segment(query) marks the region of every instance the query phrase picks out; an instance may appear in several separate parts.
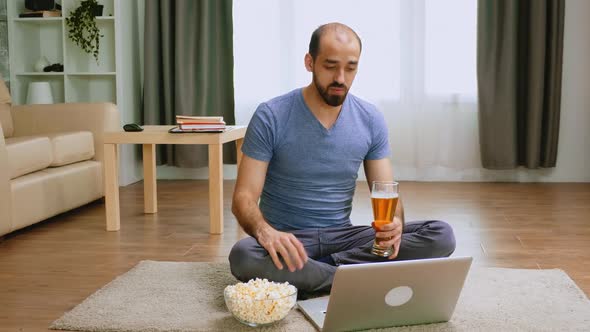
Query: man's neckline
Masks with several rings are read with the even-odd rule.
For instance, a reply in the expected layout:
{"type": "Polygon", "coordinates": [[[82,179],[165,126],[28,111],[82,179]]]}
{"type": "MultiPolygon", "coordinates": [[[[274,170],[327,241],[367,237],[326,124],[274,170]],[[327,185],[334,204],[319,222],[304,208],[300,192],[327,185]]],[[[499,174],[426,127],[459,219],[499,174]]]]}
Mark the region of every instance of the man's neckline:
{"type": "Polygon", "coordinates": [[[340,107],[337,117],[329,128],[324,125],[312,110],[307,103],[305,99],[304,92],[304,88],[300,88],[299,91],[300,100],[306,110],[320,127],[328,134],[336,128],[342,117],[342,114],[348,102],[348,95],[345,99],[343,103],[340,107]]]}

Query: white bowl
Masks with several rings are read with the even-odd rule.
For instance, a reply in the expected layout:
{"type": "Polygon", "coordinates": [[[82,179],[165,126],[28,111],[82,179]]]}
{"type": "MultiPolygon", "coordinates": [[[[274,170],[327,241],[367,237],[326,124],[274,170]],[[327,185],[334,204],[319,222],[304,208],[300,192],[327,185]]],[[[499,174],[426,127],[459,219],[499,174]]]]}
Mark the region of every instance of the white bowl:
{"type": "Polygon", "coordinates": [[[227,308],[238,321],[249,326],[256,327],[272,324],[285,318],[292,308],[295,306],[297,298],[297,288],[293,293],[280,297],[262,299],[258,300],[253,297],[245,296],[241,298],[232,298],[228,292],[228,287],[224,291],[224,297],[227,308]]]}

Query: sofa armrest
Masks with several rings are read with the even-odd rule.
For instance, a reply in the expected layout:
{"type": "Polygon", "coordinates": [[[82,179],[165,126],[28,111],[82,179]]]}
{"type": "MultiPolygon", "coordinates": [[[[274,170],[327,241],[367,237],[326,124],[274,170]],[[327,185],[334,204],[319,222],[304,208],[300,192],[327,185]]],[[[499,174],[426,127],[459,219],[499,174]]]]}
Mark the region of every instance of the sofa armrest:
{"type": "Polygon", "coordinates": [[[8,160],[5,141],[3,133],[2,126],[0,126],[0,236],[9,232],[12,230],[12,198],[10,184],[8,160]]]}
{"type": "Polygon", "coordinates": [[[12,113],[14,128],[14,136],[24,136],[72,131],[88,131],[93,132],[95,152],[94,160],[103,161],[103,133],[106,131],[116,131],[121,129],[120,116],[116,105],[109,103],[66,103],[58,104],[12,105],[12,113]]]}

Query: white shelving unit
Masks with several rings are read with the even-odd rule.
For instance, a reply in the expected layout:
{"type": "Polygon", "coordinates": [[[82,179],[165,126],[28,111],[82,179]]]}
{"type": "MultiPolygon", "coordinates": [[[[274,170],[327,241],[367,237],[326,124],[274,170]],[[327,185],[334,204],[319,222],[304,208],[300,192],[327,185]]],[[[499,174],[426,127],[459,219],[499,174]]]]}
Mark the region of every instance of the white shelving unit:
{"type": "Polygon", "coordinates": [[[118,100],[117,91],[117,63],[124,60],[117,58],[117,54],[124,54],[116,50],[118,6],[121,0],[98,0],[104,7],[103,16],[95,18],[101,34],[98,63],[92,55],[86,53],[69,39],[65,18],[80,5],[80,0],[62,0],[62,17],[42,18],[19,18],[19,14],[25,11],[24,0],[12,0],[7,2],[7,12],[9,36],[10,65],[11,81],[11,92],[14,104],[22,104],[26,102],[28,86],[30,82],[44,81],[50,83],[55,103],[66,102],[112,102],[116,104],[118,100]],[[44,56],[50,64],[59,63],[64,64],[64,72],[36,72],[34,66],[38,59],[44,56]]]}
{"type": "MultiPolygon", "coordinates": [[[[134,122],[141,123],[140,109],[142,92],[141,85],[141,70],[143,54],[144,0],[98,0],[98,4],[104,5],[103,16],[97,18],[97,24],[103,36],[100,40],[99,59],[98,65],[93,56],[85,53],[68,38],[65,18],[80,4],[81,0],[57,0],[62,6],[62,17],[52,18],[18,18],[19,14],[23,12],[25,0],[7,0],[7,18],[9,37],[10,87],[13,104],[26,104],[28,86],[30,82],[45,81],[51,85],[54,103],[67,102],[111,102],[117,105],[121,118],[121,124],[134,122]],[[46,72],[35,72],[34,65],[41,56],[45,56],[50,63],[60,63],[64,65],[64,73],[46,72]]],[[[130,145],[122,147],[120,157],[120,184],[125,185],[141,180],[141,157],[138,150],[130,145]]]]}

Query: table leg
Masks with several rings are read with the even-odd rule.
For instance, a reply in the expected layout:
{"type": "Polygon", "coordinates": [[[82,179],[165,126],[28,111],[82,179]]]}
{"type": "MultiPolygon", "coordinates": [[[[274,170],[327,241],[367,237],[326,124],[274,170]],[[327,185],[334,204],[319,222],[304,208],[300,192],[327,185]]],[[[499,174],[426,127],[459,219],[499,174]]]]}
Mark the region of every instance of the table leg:
{"type": "Polygon", "coordinates": [[[209,203],[210,225],[210,234],[219,234],[223,233],[223,175],[222,152],[222,144],[208,144],[209,158],[209,203]]]}
{"type": "Polygon", "coordinates": [[[104,144],[104,182],[105,196],[106,218],[106,227],[107,231],[118,231],[120,228],[120,218],[119,195],[118,168],[118,148],[117,144],[104,144]]]}
{"type": "Polygon", "coordinates": [[[156,161],[155,144],[143,144],[143,155],[144,189],[144,213],[157,213],[157,194],[156,171],[156,161]]]}
{"type": "Polygon", "coordinates": [[[239,168],[243,154],[241,149],[242,149],[243,142],[243,138],[241,138],[236,140],[237,159],[237,167],[239,171],[239,168]]]}

